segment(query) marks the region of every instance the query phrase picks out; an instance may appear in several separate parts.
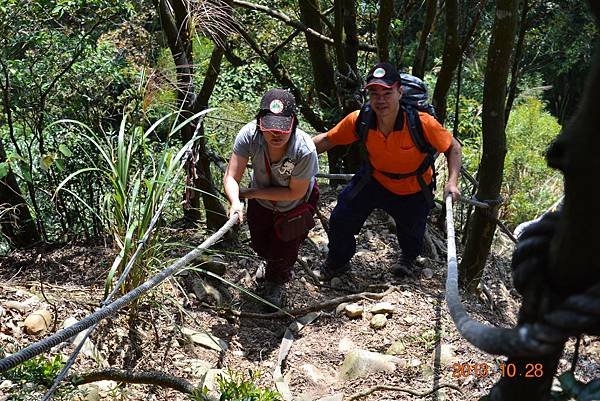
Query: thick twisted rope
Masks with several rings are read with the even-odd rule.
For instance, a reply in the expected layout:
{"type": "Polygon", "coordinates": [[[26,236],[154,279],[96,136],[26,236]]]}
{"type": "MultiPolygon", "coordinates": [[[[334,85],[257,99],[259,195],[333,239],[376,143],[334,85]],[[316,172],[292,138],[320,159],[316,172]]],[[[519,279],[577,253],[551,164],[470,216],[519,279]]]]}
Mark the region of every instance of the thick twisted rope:
{"type": "MultiPolygon", "coordinates": [[[[560,350],[565,340],[570,336],[586,333],[596,335],[600,332],[600,283],[593,284],[585,293],[573,295],[567,298],[557,307],[545,312],[540,322],[525,323],[511,329],[499,328],[480,323],[469,317],[461,302],[458,287],[458,275],[452,204],[452,200],[450,196],[446,199],[446,217],[448,241],[448,272],[446,284],[446,300],[450,314],[461,336],[478,348],[488,353],[515,357],[548,355],[560,350]]],[[[513,263],[515,287],[528,299],[538,300],[547,287],[544,281],[546,274],[545,269],[548,264],[547,254],[550,240],[558,217],[553,213],[527,229],[523,234],[513,256],[513,263]]],[[[530,312],[537,311],[537,305],[524,304],[522,308],[530,308],[530,312]]]]}
{"type": "Polygon", "coordinates": [[[11,355],[1,360],[0,361],[0,373],[8,370],[46,351],[106,318],[113,315],[119,310],[161,283],[166,279],[184,268],[191,262],[199,257],[208,248],[218,241],[238,221],[238,215],[234,214],[221,228],[196,248],[185,255],[159,273],[128,293],[71,326],[62,330],[11,355]]]}

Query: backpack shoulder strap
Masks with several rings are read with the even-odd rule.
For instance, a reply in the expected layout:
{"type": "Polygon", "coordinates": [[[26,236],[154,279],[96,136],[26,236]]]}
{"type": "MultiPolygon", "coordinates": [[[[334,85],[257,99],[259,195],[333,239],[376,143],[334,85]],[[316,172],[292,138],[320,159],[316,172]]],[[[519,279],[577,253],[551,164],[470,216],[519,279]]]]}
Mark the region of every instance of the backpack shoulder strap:
{"type": "Polygon", "coordinates": [[[427,153],[434,154],[438,151],[429,143],[424,134],[422,124],[419,115],[418,110],[414,107],[406,106],[402,107],[406,114],[408,127],[411,138],[415,144],[416,147],[423,153],[427,153]]]}
{"type": "Polygon", "coordinates": [[[374,112],[373,112],[369,103],[365,103],[360,109],[358,117],[356,121],[356,133],[360,142],[366,142],[366,140],[373,116],[374,112]]]}

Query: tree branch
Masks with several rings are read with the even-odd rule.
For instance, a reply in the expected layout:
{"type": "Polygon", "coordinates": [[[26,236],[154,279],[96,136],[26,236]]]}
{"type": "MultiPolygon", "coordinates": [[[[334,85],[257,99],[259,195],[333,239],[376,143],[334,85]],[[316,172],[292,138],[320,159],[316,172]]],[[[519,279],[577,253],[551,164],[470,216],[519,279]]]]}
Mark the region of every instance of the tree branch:
{"type": "MultiPolygon", "coordinates": [[[[252,3],[241,0],[233,0],[233,4],[244,8],[262,12],[281,21],[294,28],[314,36],[319,39],[331,45],[334,45],[334,40],[312,29],[307,27],[298,21],[291,18],[287,15],[281,12],[262,5],[252,3]]],[[[359,45],[359,49],[364,51],[376,53],[377,49],[373,46],[362,43],[359,45]]]]}
{"type": "Polygon", "coordinates": [[[440,389],[445,388],[451,388],[457,391],[462,394],[461,390],[458,386],[450,384],[440,384],[429,391],[423,392],[419,392],[411,389],[394,386],[384,385],[377,385],[372,387],[368,389],[355,394],[349,397],[346,401],[354,401],[378,391],[386,390],[387,391],[395,391],[408,393],[414,396],[422,398],[432,394],[440,389]]]}
{"type": "Polygon", "coordinates": [[[79,385],[98,381],[107,380],[137,384],[147,384],[170,388],[186,394],[193,394],[196,387],[186,380],[171,375],[156,371],[148,371],[134,372],[127,370],[122,370],[114,368],[109,368],[102,370],[89,372],[79,375],[71,376],[70,381],[75,385],[79,385]]]}

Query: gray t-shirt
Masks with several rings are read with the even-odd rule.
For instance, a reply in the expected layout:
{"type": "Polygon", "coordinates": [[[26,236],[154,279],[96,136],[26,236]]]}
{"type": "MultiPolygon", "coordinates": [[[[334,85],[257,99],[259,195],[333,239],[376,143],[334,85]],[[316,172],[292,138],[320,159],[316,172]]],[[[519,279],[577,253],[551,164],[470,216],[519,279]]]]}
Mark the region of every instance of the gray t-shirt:
{"type": "Polygon", "coordinates": [[[252,121],[244,126],[237,135],[234,143],[233,152],[242,157],[251,159],[253,168],[251,188],[263,188],[273,186],[288,187],[291,177],[299,179],[311,179],[306,195],[301,199],[293,201],[279,201],[274,203],[268,200],[257,199],[258,203],[267,208],[282,212],[288,211],[307,200],[310,195],[315,182],[315,176],[318,171],[318,162],[316,149],[311,137],[300,129],[296,129],[296,133],[290,138],[287,151],[280,161],[270,164],[271,176],[266,171],[265,156],[269,162],[267,144],[263,136],[256,128],[256,121],[252,121]]]}

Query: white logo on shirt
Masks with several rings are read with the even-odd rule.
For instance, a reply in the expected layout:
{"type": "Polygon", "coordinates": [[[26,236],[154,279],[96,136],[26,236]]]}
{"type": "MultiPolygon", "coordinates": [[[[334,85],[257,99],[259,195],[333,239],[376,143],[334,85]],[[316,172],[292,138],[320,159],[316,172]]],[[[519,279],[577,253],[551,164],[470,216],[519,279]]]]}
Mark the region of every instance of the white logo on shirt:
{"type": "Polygon", "coordinates": [[[295,166],[294,162],[288,159],[284,161],[279,169],[279,173],[282,175],[291,175],[293,170],[295,166]]]}

